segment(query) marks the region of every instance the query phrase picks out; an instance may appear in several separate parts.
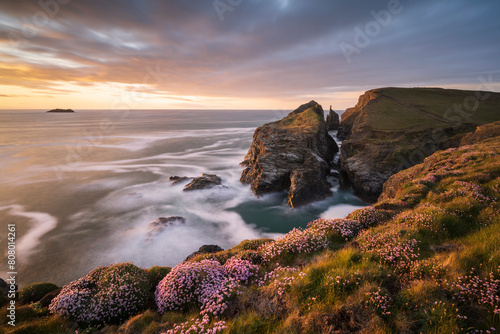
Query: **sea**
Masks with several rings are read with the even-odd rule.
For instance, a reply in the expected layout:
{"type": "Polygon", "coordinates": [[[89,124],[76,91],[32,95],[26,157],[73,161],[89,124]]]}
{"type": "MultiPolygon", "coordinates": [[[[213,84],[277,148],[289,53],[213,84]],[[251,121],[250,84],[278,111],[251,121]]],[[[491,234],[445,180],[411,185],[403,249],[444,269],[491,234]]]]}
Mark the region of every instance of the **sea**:
{"type": "Polygon", "coordinates": [[[227,249],[246,239],[278,237],[294,228],[305,227],[309,221],[319,218],[342,218],[355,209],[367,205],[350,191],[339,189],[338,180],[331,178],[333,197],[292,211],[286,204],[286,193],[276,193],[256,198],[248,186],[240,183],[239,178],[243,169],[240,165],[251,144],[254,130],[265,123],[282,119],[289,111],[283,110],[78,110],[74,113],[47,113],[41,110],[0,110],[0,277],[5,279],[14,271],[19,287],[35,282],[51,282],[62,285],[84,276],[95,267],[121,262],[131,262],[143,268],[154,266],[175,266],[202,245],[215,244],[227,249]],[[185,192],[184,183],[173,185],[170,176],[198,177],[203,173],[215,174],[222,178],[222,185],[211,189],[185,192]],[[187,218],[184,223],[173,224],[157,234],[150,235],[149,224],[159,218],[177,216],[187,218]],[[9,254],[8,249],[14,247],[15,255],[9,254]],[[9,235],[9,229],[16,231],[9,235]]]}

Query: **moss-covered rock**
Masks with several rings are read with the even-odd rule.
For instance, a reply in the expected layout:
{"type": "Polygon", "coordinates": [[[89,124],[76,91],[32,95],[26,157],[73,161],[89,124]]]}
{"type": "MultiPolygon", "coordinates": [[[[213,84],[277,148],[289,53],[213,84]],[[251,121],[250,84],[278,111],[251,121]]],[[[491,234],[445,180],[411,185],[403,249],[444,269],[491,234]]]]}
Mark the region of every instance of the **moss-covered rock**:
{"type": "Polygon", "coordinates": [[[150,268],[147,271],[151,277],[151,284],[154,289],[158,284],[171,270],[171,268],[169,267],[154,266],[150,268]]]}
{"type": "Polygon", "coordinates": [[[18,299],[22,303],[27,303],[36,302],[40,300],[47,294],[53,291],[58,289],[58,286],[52,283],[34,283],[28,285],[22,289],[19,293],[18,299]]]}

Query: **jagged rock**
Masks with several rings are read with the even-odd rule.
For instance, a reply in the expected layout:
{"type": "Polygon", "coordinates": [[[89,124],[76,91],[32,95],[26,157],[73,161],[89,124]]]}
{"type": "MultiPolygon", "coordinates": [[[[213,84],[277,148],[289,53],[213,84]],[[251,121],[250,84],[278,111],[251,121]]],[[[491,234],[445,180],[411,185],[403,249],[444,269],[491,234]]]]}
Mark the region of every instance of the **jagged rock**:
{"type": "Polygon", "coordinates": [[[183,190],[186,191],[198,190],[209,189],[219,185],[221,185],[222,181],[221,178],[216,175],[212,174],[203,174],[201,175],[203,176],[194,178],[190,183],[185,186],[183,190]]]}
{"type": "Polygon", "coordinates": [[[185,260],[186,261],[187,261],[196,256],[202,254],[207,254],[216,253],[222,251],[224,251],[224,249],[217,245],[204,245],[200,247],[198,251],[194,252],[188,256],[185,260]]]}
{"type": "Polygon", "coordinates": [[[330,186],[326,178],[331,168],[332,159],[338,148],[335,142],[328,133],[322,107],[314,101],[310,101],[309,103],[302,105],[280,121],[266,124],[256,129],[251,146],[241,165],[246,167],[241,176],[240,181],[245,184],[250,184],[253,192],[258,196],[271,192],[288,190],[288,203],[291,207],[295,207],[319,200],[331,195],[330,186]]]}
{"type": "Polygon", "coordinates": [[[326,122],[328,131],[337,130],[339,129],[340,119],[338,114],[333,110],[331,106],[330,105],[330,110],[328,116],[327,114],[326,122]]]}
{"type": "Polygon", "coordinates": [[[178,216],[173,216],[169,217],[161,217],[154,221],[150,223],[149,223],[147,228],[148,230],[147,237],[150,238],[155,236],[162,232],[166,228],[174,225],[181,224],[185,224],[186,222],[186,218],[178,216]]]}
{"type": "Polygon", "coordinates": [[[487,121],[499,118],[496,106],[500,107],[500,93],[467,91],[433,88],[381,88],[368,91],[360,97],[356,107],[347,109],[342,118],[337,137],[343,140],[340,157],[341,169],[340,183],[343,187],[352,186],[360,197],[368,201],[375,201],[382,191],[384,182],[391,176],[400,171],[422,162],[424,158],[439,150],[460,146],[461,141],[468,140],[466,135],[487,121]],[[462,106],[468,98],[478,96],[487,96],[487,102],[480,103],[475,111],[467,113],[464,108],[456,110],[456,106],[462,106]],[[447,110],[444,106],[450,106],[447,110]]]}
{"type": "Polygon", "coordinates": [[[184,182],[188,180],[192,180],[193,179],[192,177],[178,176],[170,176],[169,179],[169,181],[172,181],[172,185],[175,185],[184,182]]]}

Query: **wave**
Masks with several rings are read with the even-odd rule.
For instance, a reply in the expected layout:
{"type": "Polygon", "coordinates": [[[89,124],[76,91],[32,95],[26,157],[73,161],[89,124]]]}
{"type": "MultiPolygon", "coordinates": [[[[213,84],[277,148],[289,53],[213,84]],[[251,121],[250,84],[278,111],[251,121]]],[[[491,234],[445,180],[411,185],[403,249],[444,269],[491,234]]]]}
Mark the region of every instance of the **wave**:
{"type": "Polygon", "coordinates": [[[20,259],[25,260],[34,252],[40,243],[43,236],[57,226],[57,218],[45,212],[34,212],[26,211],[24,207],[20,205],[12,205],[0,207],[0,211],[5,210],[9,210],[8,213],[13,216],[19,216],[29,218],[29,222],[31,223],[31,227],[25,235],[18,239],[16,246],[17,252],[20,259]]]}

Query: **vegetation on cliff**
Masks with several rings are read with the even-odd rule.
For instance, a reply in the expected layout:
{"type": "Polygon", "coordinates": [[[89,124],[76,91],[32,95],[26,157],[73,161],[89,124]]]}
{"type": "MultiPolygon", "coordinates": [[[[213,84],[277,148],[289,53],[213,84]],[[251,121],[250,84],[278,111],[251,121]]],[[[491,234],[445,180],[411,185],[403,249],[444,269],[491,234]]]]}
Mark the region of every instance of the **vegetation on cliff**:
{"type": "Polygon", "coordinates": [[[368,91],[360,97],[356,107],[348,109],[342,116],[338,137],[345,139],[341,148],[341,183],[353,186],[358,194],[369,201],[375,201],[381,192],[384,182],[393,174],[422,162],[424,158],[439,150],[451,147],[458,147],[463,136],[472,131],[478,126],[499,120],[500,94],[490,92],[455,90],[435,88],[381,88],[368,91]]]}
{"type": "MultiPolygon", "coordinates": [[[[500,326],[500,151],[500,136],[473,144],[436,152],[421,164],[395,175],[378,203],[353,212],[344,219],[327,220],[321,219],[311,222],[306,229],[295,229],[277,239],[247,240],[229,250],[196,256],[163,273],[156,290],[147,289],[145,279],[141,292],[151,300],[156,295],[156,303],[132,302],[131,311],[116,318],[91,318],[94,326],[78,332],[91,333],[101,327],[99,333],[377,333],[494,333],[500,326]]],[[[17,328],[8,328],[4,314],[1,328],[8,333],[73,333],[78,326],[67,318],[52,314],[37,302],[18,308],[17,328]]],[[[99,269],[89,274],[96,287],[105,287],[103,294],[92,288],[93,300],[105,300],[99,307],[110,307],[107,301],[121,300],[116,293],[129,289],[119,274],[113,285],[99,269]]],[[[143,277],[146,272],[125,263],[124,271],[143,277]]],[[[88,323],[90,311],[80,307],[75,315],[88,323]]],[[[50,309],[58,313],[60,296],[51,303],[50,309]]],[[[74,282],[63,288],[62,297],[75,286],[74,282]]],[[[161,271],[154,269],[156,282],[161,271]]]]}

